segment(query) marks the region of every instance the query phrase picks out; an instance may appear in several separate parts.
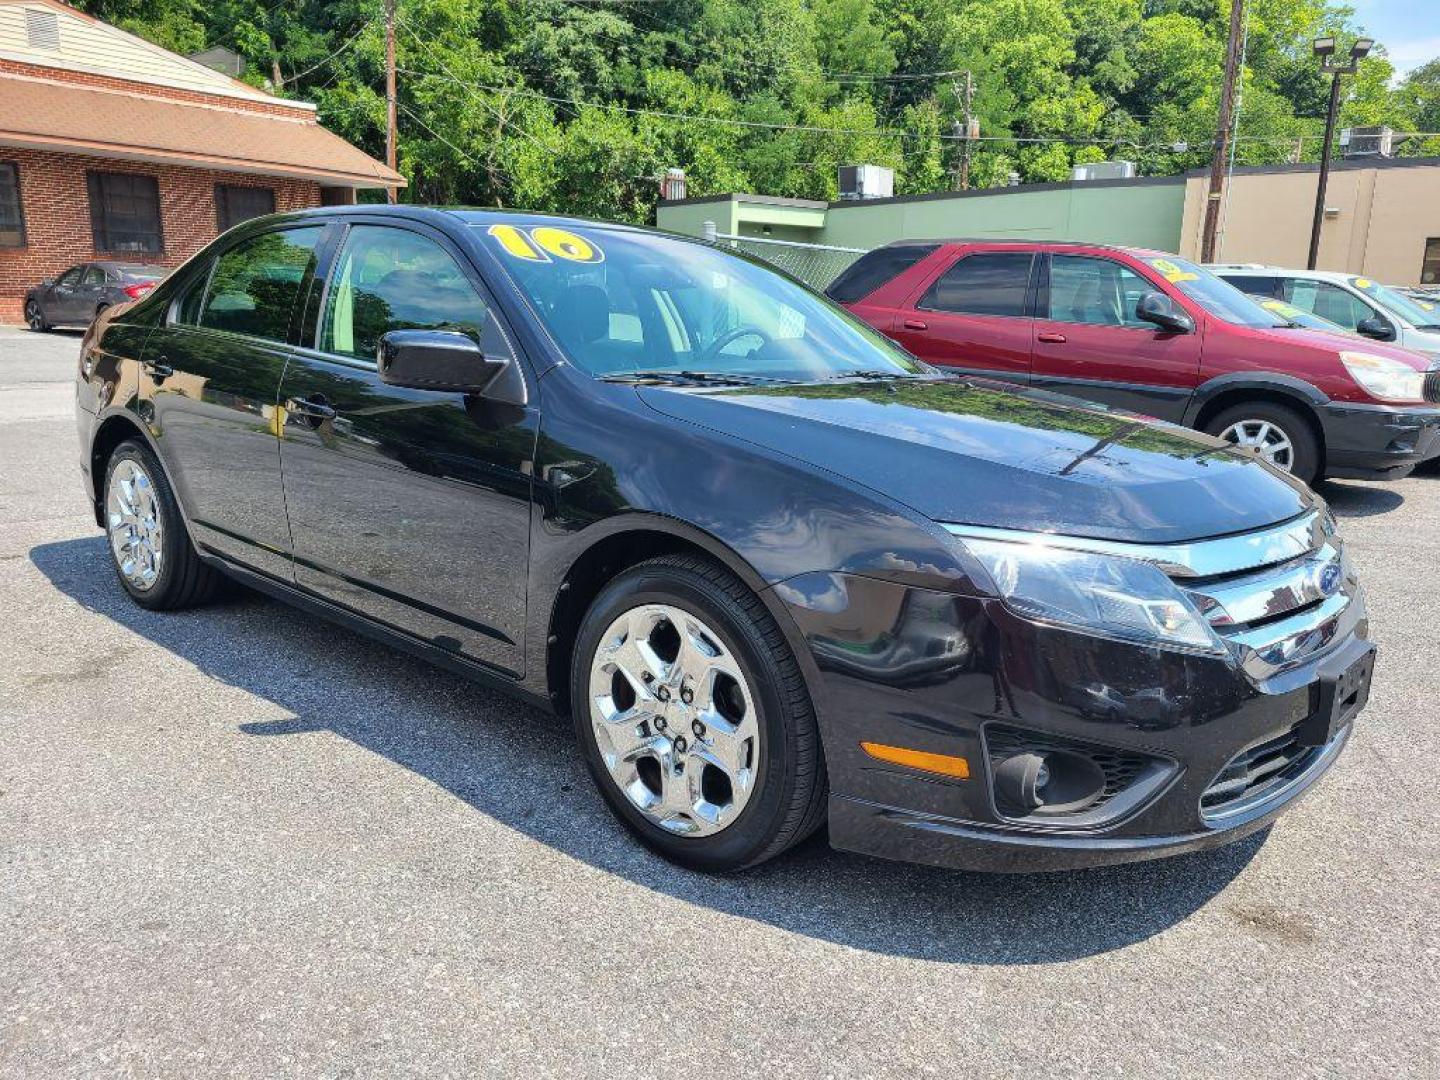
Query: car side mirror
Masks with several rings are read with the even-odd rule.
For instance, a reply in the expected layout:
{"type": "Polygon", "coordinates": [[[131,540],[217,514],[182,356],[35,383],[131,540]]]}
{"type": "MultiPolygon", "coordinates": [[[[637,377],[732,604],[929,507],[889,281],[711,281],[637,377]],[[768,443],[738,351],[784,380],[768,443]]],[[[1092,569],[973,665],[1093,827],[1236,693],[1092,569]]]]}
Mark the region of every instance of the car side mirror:
{"type": "Polygon", "coordinates": [[[426,330],[396,330],[383,334],[378,345],[377,365],[381,381],[386,384],[405,388],[472,395],[517,405],[525,403],[524,383],[513,360],[509,356],[487,355],[469,335],[454,331],[426,330]]]}
{"type": "Polygon", "coordinates": [[[1358,322],[1355,330],[1363,336],[1377,340],[1386,341],[1395,340],[1395,330],[1386,320],[1376,315],[1372,315],[1358,322]]]}
{"type": "Polygon", "coordinates": [[[1162,330],[1173,333],[1193,333],[1195,329],[1194,319],[1169,296],[1156,290],[1141,296],[1137,302],[1135,312],[1136,318],[1153,324],[1162,330]]]}

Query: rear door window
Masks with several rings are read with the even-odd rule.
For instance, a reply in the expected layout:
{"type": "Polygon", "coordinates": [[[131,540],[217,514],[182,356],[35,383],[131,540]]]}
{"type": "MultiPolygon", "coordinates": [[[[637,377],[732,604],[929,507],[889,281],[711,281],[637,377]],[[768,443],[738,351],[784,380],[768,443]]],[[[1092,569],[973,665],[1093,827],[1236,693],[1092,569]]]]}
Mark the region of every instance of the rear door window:
{"type": "Polygon", "coordinates": [[[218,257],[197,320],[201,327],[286,343],[301,291],[314,265],[315,249],[323,230],[320,225],[263,233],[243,242],[218,257]]]}
{"type": "Polygon", "coordinates": [[[1223,280],[1244,292],[1250,295],[1267,299],[1275,299],[1281,296],[1278,279],[1274,276],[1254,275],[1220,275],[1223,280]]]}
{"type": "Polygon", "coordinates": [[[88,287],[103,286],[106,282],[106,271],[101,267],[92,265],[86,269],[81,284],[88,287]]]}
{"type": "Polygon", "coordinates": [[[931,286],[916,307],[932,311],[995,316],[1022,316],[1026,314],[1027,295],[1033,258],[1029,252],[982,252],[962,257],[931,286]]]}
{"type": "Polygon", "coordinates": [[[863,255],[838,276],[824,292],[829,298],[839,303],[853,303],[864,298],[912,267],[938,249],[939,244],[902,244],[880,248],[863,255]]]}

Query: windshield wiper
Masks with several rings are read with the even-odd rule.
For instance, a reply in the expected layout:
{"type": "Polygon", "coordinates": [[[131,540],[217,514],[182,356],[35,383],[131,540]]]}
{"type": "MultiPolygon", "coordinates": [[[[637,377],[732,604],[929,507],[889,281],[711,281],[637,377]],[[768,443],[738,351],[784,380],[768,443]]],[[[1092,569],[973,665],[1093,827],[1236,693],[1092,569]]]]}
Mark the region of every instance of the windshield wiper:
{"type": "Polygon", "coordinates": [[[861,370],[842,372],[826,377],[825,381],[836,381],[848,379],[855,379],[872,381],[922,378],[922,375],[898,371],[890,371],[878,369],[861,369],[861,370]]]}
{"type": "Polygon", "coordinates": [[[652,369],[609,373],[599,377],[604,382],[638,382],[649,381],[664,382],[679,385],[685,384],[708,385],[747,385],[784,383],[783,379],[757,375],[711,371],[664,369],[652,369]]]}

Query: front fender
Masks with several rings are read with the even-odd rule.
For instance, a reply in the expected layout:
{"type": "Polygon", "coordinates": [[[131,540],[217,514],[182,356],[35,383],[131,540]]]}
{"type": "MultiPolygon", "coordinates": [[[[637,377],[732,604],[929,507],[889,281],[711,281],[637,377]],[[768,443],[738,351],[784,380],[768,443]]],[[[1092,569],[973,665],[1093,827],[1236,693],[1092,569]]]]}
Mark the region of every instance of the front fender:
{"type": "Polygon", "coordinates": [[[1331,398],[1311,383],[1296,376],[1278,372],[1253,371],[1249,372],[1233,372],[1214,377],[1197,387],[1186,410],[1184,424],[1194,427],[1199,416],[1207,405],[1221,394],[1238,390],[1256,390],[1285,395],[1314,409],[1329,403],[1331,398]]]}

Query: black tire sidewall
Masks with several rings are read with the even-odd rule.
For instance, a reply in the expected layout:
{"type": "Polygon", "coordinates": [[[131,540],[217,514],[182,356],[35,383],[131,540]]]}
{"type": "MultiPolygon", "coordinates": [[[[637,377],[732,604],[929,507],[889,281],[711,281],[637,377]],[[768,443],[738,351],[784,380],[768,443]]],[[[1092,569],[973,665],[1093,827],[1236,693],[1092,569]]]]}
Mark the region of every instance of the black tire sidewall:
{"type": "Polygon", "coordinates": [[[753,620],[713,582],[681,567],[641,565],[619,576],[596,597],[583,622],[574,649],[571,676],[571,712],[586,765],[608,805],[644,844],[668,859],[696,869],[721,872],[745,867],[765,852],[782,826],[796,776],[789,711],[778,689],[781,679],[775,660],[753,620]],[[668,832],[646,818],[618,788],[604,764],[592,730],[589,697],[589,676],[592,659],[604,631],[623,611],[651,603],[676,606],[701,618],[721,637],[723,645],[736,657],[751,689],[761,735],[761,766],[749,801],[733,823],[720,832],[706,837],[683,837],[668,832]]]}
{"type": "Polygon", "coordinates": [[[140,605],[156,609],[167,607],[176,588],[182,560],[191,555],[186,527],[167,479],[156,456],[146,447],[134,440],[126,440],[112,453],[107,463],[104,487],[102,491],[102,509],[106,515],[106,543],[111,564],[123,588],[140,605]],[[145,590],[137,589],[125,577],[115,559],[108,523],[108,496],[114,472],[120,463],[128,459],[138,463],[150,478],[161,514],[161,568],[154,585],[145,590]]]}
{"type": "Polygon", "coordinates": [[[42,310],[38,301],[32,300],[26,304],[25,314],[27,326],[33,331],[44,332],[49,326],[44,319],[42,310]],[[32,319],[31,313],[33,309],[34,315],[32,319]]]}
{"type": "Polygon", "coordinates": [[[1322,465],[1319,444],[1309,425],[1299,412],[1287,406],[1269,402],[1258,401],[1251,404],[1243,404],[1227,408],[1210,420],[1205,429],[1208,433],[1216,436],[1235,423],[1244,420],[1262,420],[1280,427],[1290,440],[1293,450],[1293,463],[1289,474],[1309,484],[1319,477],[1322,465]]]}

